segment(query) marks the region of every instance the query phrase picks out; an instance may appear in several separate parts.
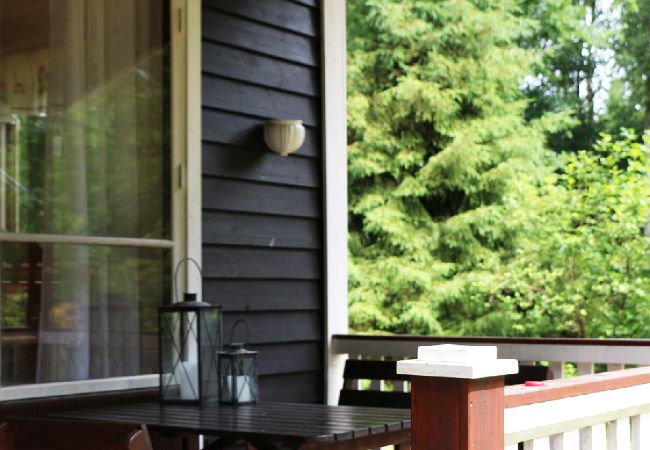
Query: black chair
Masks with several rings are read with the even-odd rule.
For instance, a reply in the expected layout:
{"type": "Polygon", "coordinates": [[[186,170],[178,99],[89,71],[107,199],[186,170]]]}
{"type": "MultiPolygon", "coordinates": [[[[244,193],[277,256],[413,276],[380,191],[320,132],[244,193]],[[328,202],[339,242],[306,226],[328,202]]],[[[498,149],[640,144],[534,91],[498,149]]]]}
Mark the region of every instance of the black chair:
{"type": "Polygon", "coordinates": [[[522,384],[528,381],[543,381],[548,379],[549,369],[547,366],[533,365],[519,365],[519,372],[516,374],[505,375],[504,382],[506,386],[511,385],[522,384]]]}
{"type": "MultiPolygon", "coordinates": [[[[367,380],[397,382],[411,381],[409,375],[397,375],[396,370],[396,361],[383,361],[348,359],[346,363],[343,376],[344,380],[344,387],[340,392],[339,405],[388,407],[410,409],[410,393],[399,391],[360,390],[356,388],[358,380],[367,380]]],[[[506,386],[511,385],[522,384],[527,381],[543,381],[548,379],[549,371],[548,366],[532,365],[520,365],[518,374],[505,375],[504,382],[506,386]]]]}
{"type": "MultiPolygon", "coordinates": [[[[395,383],[409,381],[411,376],[405,375],[397,375],[396,370],[396,361],[381,361],[348,359],[345,364],[344,375],[344,387],[340,392],[339,405],[380,407],[410,409],[410,393],[398,391],[361,390],[356,389],[358,380],[387,381],[395,383]]],[[[407,436],[403,436],[391,442],[383,442],[382,446],[394,445],[396,450],[410,450],[410,434],[407,436]]]]}
{"type": "Polygon", "coordinates": [[[361,390],[355,389],[357,380],[368,380],[396,382],[410,381],[410,376],[406,375],[398,375],[396,372],[396,361],[381,361],[348,359],[346,363],[343,376],[344,380],[344,387],[340,392],[339,405],[366,406],[410,409],[410,393],[397,391],[361,390]]]}

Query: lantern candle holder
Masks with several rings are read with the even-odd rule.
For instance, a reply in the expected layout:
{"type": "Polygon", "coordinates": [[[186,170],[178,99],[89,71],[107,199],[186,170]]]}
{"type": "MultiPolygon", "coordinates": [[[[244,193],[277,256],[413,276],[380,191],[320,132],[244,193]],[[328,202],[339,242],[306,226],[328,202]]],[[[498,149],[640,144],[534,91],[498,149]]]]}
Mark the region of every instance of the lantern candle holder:
{"type": "MultiPolygon", "coordinates": [[[[159,307],[160,395],[161,402],[204,404],[218,401],[218,366],[217,355],[221,348],[221,322],[222,318],[221,307],[197,300],[196,293],[184,293],[184,301],[159,307]]],[[[176,269],[175,280],[181,263],[187,260],[195,263],[201,273],[200,267],[194,260],[187,258],[180,262],[176,269]]]]}
{"type": "Polygon", "coordinates": [[[219,357],[219,398],[221,403],[237,405],[238,404],[249,404],[258,402],[259,398],[257,367],[256,358],[259,352],[246,349],[244,343],[234,343],[232,337],[234,331],[238,325],[243,324],[246,326],[247,334],[246,342],[248,342],[249,330],[247,322],[243,320],[238,320],[233,326],[231,333],[230,344],[224,346],[224,350],[218,353],[219,357]]]}

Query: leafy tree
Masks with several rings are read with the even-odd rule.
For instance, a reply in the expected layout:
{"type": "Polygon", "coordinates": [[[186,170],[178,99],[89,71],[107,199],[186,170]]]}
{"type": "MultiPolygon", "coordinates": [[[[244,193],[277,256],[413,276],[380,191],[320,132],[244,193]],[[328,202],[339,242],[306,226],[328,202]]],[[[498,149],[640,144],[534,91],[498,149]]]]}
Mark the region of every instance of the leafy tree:
{"type": "Polygon", "coordinates": [[[523,118],[527,103],[519,88],[532,63],[531,56],[517,44],[528,36],[532,23],[519,16],[518,4],[510,0],[410,0],[353,0],[349,2],[349,145],[350,203],[350,310],[352,327],[358,330],[379,330],[389,332],[434,333],[458,330],[445,308],[466,301],[466,287],[479,282],[491,286],[494,276],[516,251],[515,244],[525,223],[520,211],[544,154],[544,132],[557,129],[559,121],[542,115],[529,123],[523,118]]]}
{"type": "Polygon", "coordinates": [[[608,93],[607,110],[600,118],[603,131],[610,135],[619,136],[624,133],[629,129],[633,130],[636,136],[642,136],[644,132],[645,112],[638,100],[643,98],[643,94],[633,93],[629,83],[623,78],[613,79],[608,93]]]}
{"type": "Polygon", "coordinates": [[[465,284],[461,302],[456,295],[449,299],[445,326],[460,333],[537,336],[604,337],[647,337],[650,332],[650,304],[646,301],[650,290],[650,264],[646,258],[650,247],[650,239],[642,233],[649,210],[650,186],[647,180],[649,165],[645,149],[631,133],[623,141],[614,141],[607,135],[592,150],[562,156],[562,173],[551,176],[535,191],[530,191],[526,238],[520,240],[516,254],[502,271],[488,279],[465,284]]]}
{"type": "Polygon", "coordinates": [[[540,55],[538,62],[533,68],[533,72],[523,86],[530,103],[525,115],[529,118],[536,118],[553,113],[565,118],[566,127],[548,137],[549,147],[558,152],[569,150],[576,151],[582,148],[591,148],[598,134],[602,129],[596,108],[596,97],[602,89],[597,71],[605,69],[611,51],[613,38],[619,26],[604,11],[607,7],[597,0],[521,0],[522,15],[535,21],[534,31],[522,41],[522,46],[540,55]]]}
{"type": "Polygon", "coordinates": [[[607,115],[605,119],[608,132],[618,133],[621,128],[634,128],[638,133],[642,133],[643,129],[650,129],[650,63],[650,53],[647,46],[650,41],[650,0],[622,0],[621,5],[621,17],[622,31],[618,37],[615,47],[617,64],[623,69],[624,74],[620,79],[616,80],[610,93],[607,115]]]}

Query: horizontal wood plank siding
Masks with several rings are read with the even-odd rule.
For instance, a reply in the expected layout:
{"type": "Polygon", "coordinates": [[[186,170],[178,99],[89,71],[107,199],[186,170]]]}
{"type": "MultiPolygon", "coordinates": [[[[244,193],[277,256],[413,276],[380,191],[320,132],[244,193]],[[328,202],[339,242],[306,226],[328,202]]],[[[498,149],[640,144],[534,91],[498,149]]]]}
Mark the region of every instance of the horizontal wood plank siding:
{"type": "Polygon", "coordinates": [[[275,401],[292,402],[308,402],[315,403],[322,402],[322,371],[315,371],[313,372],[307,372],[277,375],[262,377],[260,384],[260,395],[263,399],[271,402],[275,401]]]}
{"type": "Polygon", "coordinates": [[[236,212],[260,213],[293,217],[316,218],[321,216],[320,203],[320,194],[318,189],[307,189],[256,183],[246,181],[203,177],[203,207],[209,209],[236,212]]]}
{"type": "Polygon", "coordinates": [[[316,220],[290,217],[266,216],[216,211],[206,211],[204,220],[211,225],[204,229],[203,239],[206,244],[251,245],[258,247],[275,248],[320,249],[322,242],[318,239],[320,222],[316,220]]]}
{"type": "Polygon", "coordinates": [[[264,55],[271,56],[287,61],[314,67],[319,65],[320,52],[319,41],[313,37],[301,35],[288,30],[280,29],[225,13],[219,10],[219,2],[215,2],[211,8],[204,8],[203,21],[203,36],[205,40],[251,51],[264,55]]]}
{"type": "Polygon", "coordinates": [[[225,109],[229,112],[234,112],[258,118],[275,117],[299,117],[303,120],[303,124],[308,127],[317,126],[320,119],[319,100],[315,98],[289,93],[268,88],[245,84],[240,81],[217,78],[209,76],[203,76],[203,83],[204,94],[202,106],[217,109],[225,109]]]}
{"type": "Polygon", "coordinates": [[[240,279],[273,279],[296,280],[320,280],[321,267],[320,260],[320,252],[312,251],[276,249],[268,249],[222,246],[205,246],[203,251],[204,261],[203,273],[205,277],[211,278],[240,279]]]}
{"type": "Polygon", "coordinates": [[[262,86],[269,87],[279,90],[311,96],[317,96],[320,89],[320,76],[317,68],[296,64],[273,57],[262,55],[242,49],[229,47],[230,46],[205,41],[202,48],[203,70],[206,74],[216,75],[230,79],[236,79],[262,86]],[[240,69],[243,64],[250,68],[243,73],[240,69]]]}
{"type": "Polygon", "coordinates": [[[323,280],[322,167],[320,73],[320,12],[316,0],[203,0],[202,33],[203,146],[202,150],[204,299],[224,306],[224,339],[228,340],[231,326],[239,319],[245,319],[250,327],[249,347],[259,351],[260,388],[262,400],[276,401],[319,402],[323,400],[323,280]],[[305,145],[296,153],[287,158],[272,153],[263,142],[263,122],[275,118],[303,119],[306,129],[305,145]]]}
{"type": "Polygon", "coordinates": [[[256,153],[247,151],[245,147],[239,147],[205,143],[203,149],[204,175],[215,177],[229,178],[311,188],[319,188],[321,181],[321,167],[320,160],[316,159],[295,157],[278,159],[272,152],[256,153]]]}
{"type": "Polygon", "coordinates": [[[320,281],[308,280],[261,280],[239,279],[217,279],[211,278],[204,281],[204,287],[207,291],[217,296],[209,301],[221,304],[226,312],[286,311],[311,310],[320,310],[322,306],[320,296],[322,285],[320,281]]]}

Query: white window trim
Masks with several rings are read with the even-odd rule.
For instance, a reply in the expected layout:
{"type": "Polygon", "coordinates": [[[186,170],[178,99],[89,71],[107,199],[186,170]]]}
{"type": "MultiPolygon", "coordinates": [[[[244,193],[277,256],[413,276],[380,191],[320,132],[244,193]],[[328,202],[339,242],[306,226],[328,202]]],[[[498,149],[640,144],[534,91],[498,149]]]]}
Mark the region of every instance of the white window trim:
{"type": "Polygon", "coordinates": [[[321,0],[322,12],[322,80],[324,169],[325,241],[325,337],[326,349],[325,398],[328,404],[337,404],[342,383],[343,366],[347,355],[333,354],[332,349],[332,334],[346,334],[348,330],[348,288],[347,207],[348,203],[347,190],[347,122],[346,99],[346,0],[321,0]]]}
{"type": "MultiPolygon", "coordinates": [[[[172,240],[147,240],[97,237],[25,236],[31,240],[59,242],[68,239],[65,243],[106,243],[125,246],[144,245],[173,248],[173,265],[188,255],[201,264],[202,247],[201,176],[201,0],[170,0],[171,53],[172,143],[172,240]]],[[[25,385],[6,387],[0,387],[0,401],[19,400],[57,396],[95,393],[134,389],[153,388],[159,386],[159,374],[25,385]]],[[[179,283],[184,290],[195,292],[201,296],[201,276],[189,266],[180,272],[182,278],[179,283]]],[[[15,241],[17,236],[13,235],[10,239],[15,241]]]]}
{"type": "MultiPolygon", "coordinates": [[[[189,256],[201,265],[202,261],[202,221],[201,146],[202,140],[201,101],[201,0],[171,0],[172,52],[172,89],[173,164],[174,172],[172,177],[174,184],[173,195],[174,239],[174,266],[184,257],[189,256]]],[[[197,293],[198,298],[202,298],[202,284],[200,274],[189,264],[180,271],[179,290],[197,293]]]]}
{"type": "Polygon", "coordinates": [[[0,401],[4,401],[19,400],[42,397],[71,395],[137,389],[144,389],[158,386],[159,375],[143,375],[139,376],[120,377],[78,381],[58,382],[28,385],[23,385],[0,388],[0,401]]]}

